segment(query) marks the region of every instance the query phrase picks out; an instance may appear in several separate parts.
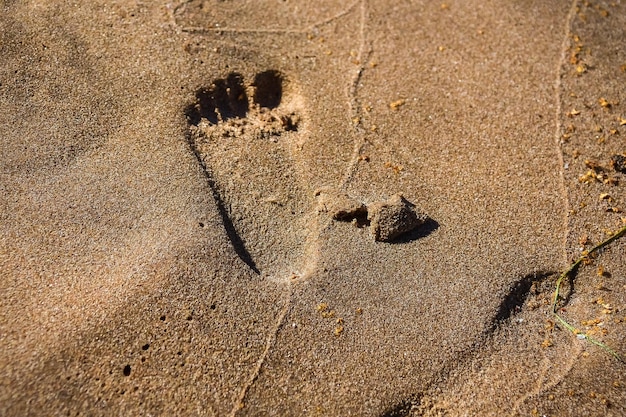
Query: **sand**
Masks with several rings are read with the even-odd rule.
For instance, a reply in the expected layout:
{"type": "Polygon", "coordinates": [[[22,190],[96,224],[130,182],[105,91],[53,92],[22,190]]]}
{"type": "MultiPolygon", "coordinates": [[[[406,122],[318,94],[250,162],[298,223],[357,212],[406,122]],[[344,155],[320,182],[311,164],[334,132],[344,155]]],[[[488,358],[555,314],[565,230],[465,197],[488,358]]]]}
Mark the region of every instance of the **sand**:
{"type": "MultiPolygon", "coordinates": [[[[619,1],[445,1],[298,1],[72,2],[4,1],[0,20],[0,415],[416,416],[443,415],[620,416],[626,414],[626,366],[600,348],[568,332],[552,316],[551,296],[558,275],[583,252],[623,226],[626,216],[626,175],[610,165],[611,156],[626,152],[626,4],[619,1]],[[426,223],[394,210],[387,220],[371,213],[401,194],[426,223]],[[375,240],[381,223],[393,238],[375,240]]],[[[560,311],[572,324],[626,354],[626,238],[611,244],[566,285],[560,311]]]]}

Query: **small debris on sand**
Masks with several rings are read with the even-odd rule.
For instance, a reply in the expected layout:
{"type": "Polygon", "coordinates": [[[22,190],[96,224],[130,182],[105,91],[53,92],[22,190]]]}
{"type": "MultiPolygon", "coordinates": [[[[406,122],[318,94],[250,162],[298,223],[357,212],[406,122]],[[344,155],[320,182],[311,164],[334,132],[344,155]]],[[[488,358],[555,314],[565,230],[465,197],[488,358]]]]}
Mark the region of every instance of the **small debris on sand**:
{"type": "Polygon", "coordinates": [[[619,172],[626,173],[626,156],[624,155],[616,154],[611,157],[611,165],[615,171],[619,172]]]}
{"type": "Polygon", "coordinates": [[[400,100],[396,100],[390,103],[389,105],[392,110],[396,110],[407,102],[406,101],[405,99],[398,99],[400,100]]]}
{"type": "Polygon", "coordinates": [[[413,230],[427,221],[428,217],[417,209],[416,206],[407,200],[400,194],[396,194],[386,201],[382,202],[376,202],[369,205],[368,210],[368,220],[370,220],[370,229],[376,241],[389,242],[394,240],[404,234],[413,230]]]}

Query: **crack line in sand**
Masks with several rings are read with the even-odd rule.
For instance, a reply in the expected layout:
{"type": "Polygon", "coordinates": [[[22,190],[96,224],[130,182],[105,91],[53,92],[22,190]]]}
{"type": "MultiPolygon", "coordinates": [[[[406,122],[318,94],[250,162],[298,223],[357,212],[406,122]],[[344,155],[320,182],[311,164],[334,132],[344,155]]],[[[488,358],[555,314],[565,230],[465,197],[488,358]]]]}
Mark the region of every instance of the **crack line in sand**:
{"type": "MultiPolygon", "coordinates": [[[[567,245],[569,234],[569,197],[565,181],[564,160],[560,142],[562,125],[561,124],[562,103],[561,99],[562,73],[562,69],[566,60],[567,52],[573,19],[576,13],[578,0],[573,0],[571,4],[570,9],[565,19],[564,30],[564,34],[560,50],[560,55],[557,63],[555,85],[555,142],[557,158],[561,178],[560,185],[561,192],[565,209],[564,223],[563,250],[564,264],[567,264],[567,245]]],[[[537,380],[535,387],[522,395],[515,402],[511,410],[511,417],[519,413],[519,409],[524,402],[530,398],[539,394],[542,392],[555,386],[570,372],[574,365],[576,355],[572,355],[570,360],[561,376],[553,378],[552,381],[547,380],[549,375],[551,362],[544,353],[543,357],[541,373],[537,380]]]]}
{"type": "Polygon", "coordinates": [[[265,349],[257,361],[254,371],[247,382],[242,388],[235,400],[233,408],[229,414],[230,417],[235,417],[239,411],[245,407],[244,400],[248,392],[260,374],[260,372],[271,350],[277,339],[278,334],[284,323],[286,317],[291,305],[292,293],[292,285],[288,282],[287,295],[285,304],[278,317],[274,328],[267,338],[265,349]]]}
{"type": "Polygon", "coordinates": [[[323,26],[341,18],[351,12],[363,0],[356,0],[346,8],[334,15],[320,21],[307,26],[303,29],[281,28],[270,29],[234,28],[230,28],[226,27],[222,28],[218,27],[212,28],[188,26],[188,27],[178,24],[176,17],[178,10],[183,7],[192,2],[194,0],[187,0],[170,9],[170,19],[172,20],[172,24],[183,32],[190,33],[217,33],[221,32],[230,33],[267,33],[304,34],[309,32],[318,27],[323,26]]]}
{"type": "Polygon", "coordinates": [[[578,0],[573,0],[565,20],[564,34],[561,47],[561,54],[558,60],[556,71],[555,87],[555,142],[557,158],[558,159],[561,182],[560,187],[565,209],[564,224],[565,232],[563,238],[563,263],[567,265],[567,253],[566,251],[569,234],[569,214],[570,209],[569,198],[565,180],[564,163],[563,153],[561,147],[561,138],[560,134],[562,129],[561,121],[562,105],[561,97],[562,75],[562,69],[566,59],[567,52],[573,19],[576,13],[578,0]]]}
{"type": "Polygon", "coordinates": [[[359,66],[349,87],[348,91],[350,122],[353,124],[356,136],[354,142],[353,150],[350,161],[339,187],[340,189],[344,189],[357,171],[360,153],[365,143],[364,132],[361,125],[362,113],[358,96],[359,85],[362,79],[365,68],[364,61],[368,60],[372,53],[372,48],[371,43],[365,51],[366,41],[366,25],[368,14],[367,0],[361,0],[360,5],[361,19],[359,36],[360,40],[359,50],[356,59],[358,60],[359,66]]]}
{"type": "Polygon", "coordinates": [[[346,15],[352,11],[359,3],[362,3],[362,0],[357,0],[352,3],[352,4],[342,11],[333,16],[319,22],[312,24],[309,28],[309,30],[332,22],[346,15]]]}

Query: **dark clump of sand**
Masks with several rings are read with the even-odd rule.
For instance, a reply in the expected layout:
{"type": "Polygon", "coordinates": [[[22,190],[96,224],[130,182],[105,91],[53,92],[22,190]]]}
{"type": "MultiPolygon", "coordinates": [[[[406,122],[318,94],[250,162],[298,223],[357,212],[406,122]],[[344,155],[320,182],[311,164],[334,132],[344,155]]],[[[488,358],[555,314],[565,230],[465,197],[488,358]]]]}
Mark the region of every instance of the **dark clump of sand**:
{"type": "MultiPolygon", "coordinates": [[[[40,2],[8,1],[0,9],[0,415],[353,415],[378,417],[436,415],[625,415],[626,367],[613,356],[566,330],[552,315],[552,293],[557,276],[575,259],[624,225],[626,179],[618,156],[626,154],[626,5],[619,2],[353,1],[189,1],[158,4],[126,1],[72,3],[48,0],[40,2]]],[[[593,335],[617,352],[626,353],[626,241],[620,238],[583,266],[564,287],[558,310],[578,329],[593,335]]]]}

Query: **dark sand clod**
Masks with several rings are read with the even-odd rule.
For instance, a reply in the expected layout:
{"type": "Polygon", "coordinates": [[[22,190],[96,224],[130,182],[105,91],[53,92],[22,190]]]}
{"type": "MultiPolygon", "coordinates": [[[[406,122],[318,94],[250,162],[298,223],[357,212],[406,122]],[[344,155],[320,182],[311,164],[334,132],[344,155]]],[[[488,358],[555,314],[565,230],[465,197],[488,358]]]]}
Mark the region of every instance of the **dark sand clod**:
{"type": "MultiPolygon", "coordinates": [[[[128,1],[71,3],[4,1],[0,10],[0,415],[200,415],[356,415],[360,416],[477,415],[626,415],[626,368],[610,356],[554,324],[550,301],[555,279],[569,262],[622,225],[626,203],[626,178],[611,157],[626,153],[626,3],[617,1],[453,2],[326,1],[316,2],[260,0],[141,3],[128,1]],[[392,244],[374,242],[368,229],[332,218],[363,220],[364,211],[398,192],[434,220],[427,229],[392,244]]],[[[626,352],[626,240],[614,242],[566,286],[565,318],[620,352],[626,352]]]]}
{"type": "Polygon", "coordinates": [[[373,203],[368,206],[368,218],[370,222],[371,233],[376,241],[391,242],[425,224],[428,218],[425,214],[420,212],[415,205],[407,200],[400,194],[396,194],[387,200],[373,203]]]}

